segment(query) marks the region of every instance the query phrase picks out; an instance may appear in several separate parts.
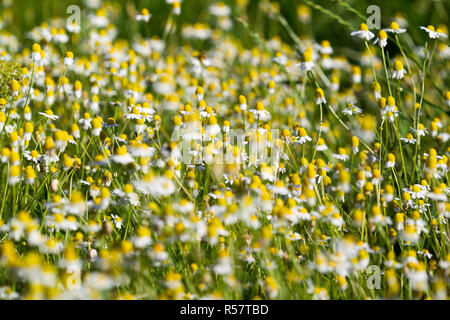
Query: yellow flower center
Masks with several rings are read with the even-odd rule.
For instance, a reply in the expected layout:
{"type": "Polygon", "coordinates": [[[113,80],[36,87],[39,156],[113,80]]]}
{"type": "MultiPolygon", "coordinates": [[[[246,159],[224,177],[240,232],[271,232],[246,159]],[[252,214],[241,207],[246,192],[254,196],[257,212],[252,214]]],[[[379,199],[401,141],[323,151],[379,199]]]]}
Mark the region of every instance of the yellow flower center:
{"type": "Polygon", "coordinates": [[[398,60],[397,59],[394,63],[394,68],[396,71],[400,71],[403,70],[404,67],[403,66],[402,62],[398,60]]]}

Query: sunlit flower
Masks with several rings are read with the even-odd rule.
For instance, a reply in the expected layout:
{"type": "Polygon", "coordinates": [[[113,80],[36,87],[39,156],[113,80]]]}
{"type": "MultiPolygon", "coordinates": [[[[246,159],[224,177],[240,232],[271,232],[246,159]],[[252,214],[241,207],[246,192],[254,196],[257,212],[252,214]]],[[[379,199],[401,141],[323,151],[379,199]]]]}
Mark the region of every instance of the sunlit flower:
{"type": "Polygon", "coordinates": [[[386,32],[388,32],[396,34],[406,33],[406,29],[402,28],[399,27],[398,23],[394,21],[394,22],[391,23],[390,28],[385,29],[386,32]]]}
{"type": "Polygon", "coordinates": [[[74,56],[72,52],[71,51],[67,51],[64,60],[64,65],[69,66],[69,67],[73,64],[74,58],[74,56]]]}
{"type": "Polygon", "coordinates": [[[348,115],[357,115],[362,113],[362,109],[356,106],[352,103],[349,103],[346,108],[342,111],[343,114],[348,115]]]}
{"type": "Polygon", "coordinates": [[[137,14],[135,18],[137,21],[141,21],[148,22],[152,16],[148,10],[149,9],[143,8],[145,9],[142,9],[140,14],[137,14]]]}
{"type": "Polygon", "coordinates": [[[374,44],[378,44],[379,47],[384,48],[387,44],[387,38],[388,38],[387,34],[384,30],[380,30],[377,38],[375,39],[374,44]]]}
{"type": "Polygon", "coordinates": [[[312,50],[306,50],[303,54],[303,61],[299,64],[298,65],[302,71],[312,71],[315,65],[312,59],[312,50]]]}
{"type": "Polygon", "coordinates": [[[394,62],[392,74],[392,78],[395,79],[403,79],[406,73],[407,73],[403,66],[403,63],[400,61],[398,60],[394,61],[394,62]]]}
{"type": "Polygon", "coordinates": [[[32,47],[31,60],[32,58],[33,62],[39,62],[42,58],[41,52],[42,52],[41,46],[39,44],[35,43],[32,47]]]}
{"type": "Polygon", "coordinates": [[[420,28],[428,33],[429,38],[434,39],[438,39],[442,38],[446,39],[447,38],[447,34],[444,33],[441,28],[435,29],[435,27],[431,25],[430,25],[426,27],[422,26],[420,28]]]}
{"type": "Polygon", "coordinates": [[[124,165],[126,165],[134,162],[134,160],[128,152],[126,146],[124,145],[118,148],[117,148],[115,153],[111,158],[111,160],[117,163],[124,165]]]}
{"type": "Polygon", "coordinates": [[[372,39],[372,38],[376,36],[371,32],[366,24],[362,23],[361,22],[360,29],[361,30],[351,32],[351,36],[353,37],[357,37],[368,41],[372,39]]]}

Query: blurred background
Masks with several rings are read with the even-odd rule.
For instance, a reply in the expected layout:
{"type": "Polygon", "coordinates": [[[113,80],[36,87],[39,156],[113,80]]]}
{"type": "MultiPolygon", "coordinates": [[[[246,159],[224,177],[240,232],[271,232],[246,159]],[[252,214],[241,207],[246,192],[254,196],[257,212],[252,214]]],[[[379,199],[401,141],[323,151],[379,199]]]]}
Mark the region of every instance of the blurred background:
{"type": "MultiPolygon", "coordinates": [[[[346,22],[358,29],[360,22],[365,22],[355,12],[368,16],[366,10],[369,5],[378,5],[381,10],[381,17],[382,27],[388,27],[393,17],[400,14],[414,27],[409,29],[412,37],[423,37],[418,27],[422,25],[435,24],[443,24],[448,26],[448,17],[450,10],[450,0],[399,0],[391,1],[335,0],[280,0],[271,2],[286,19],[289,24],[297,34],[304,34],[319,39],[330,39],[333,45],[338,47],[351,40],[348,35],[349,29],[330,17],[330,12],[342,18],[346,22]],[[314,3],[330,11],[325,13],[314,7],[314,3]]],[[[18,37],[20,41],[25,40],[25,32],[42,23],[56,17],[63,18],[69,16],[66,12],[68,5],[79,5],[82,11],[83,20],[87,2],[94,3],[100,0],[0,0],[0,16],[3,21],[10,22],[7,29],[18,37]]],[[[147,36],[157,36],[162,37],[167,19],[171,11],[171,5],[164,0],[110,0],[105,2],[114,3],[120,12],[119,26],[120,36],[128,39],[132,15],[138,10],[147,7],[152,14],[151,22],[146,30],[142,25],[140,32],[147,36]]],[[[234,17],[239,17],[249,22],[251,28],[266,38],[270,38],[275,35],[279,35],[287,44],[292,40],[278,21],[268,18],[261,8],[262,0],[220,0],[232,8],[234,17]]],[[[182,15],[176,18],[177,25],[192,24],[198,22],[207,24],[212,23],[208,14],[209,5],[220,1],[206,0],[183,0],[181,6],[182,15]]],[[[251,40],[238,23],[234,23],[234,33],[251,42],[251,40]]]]}

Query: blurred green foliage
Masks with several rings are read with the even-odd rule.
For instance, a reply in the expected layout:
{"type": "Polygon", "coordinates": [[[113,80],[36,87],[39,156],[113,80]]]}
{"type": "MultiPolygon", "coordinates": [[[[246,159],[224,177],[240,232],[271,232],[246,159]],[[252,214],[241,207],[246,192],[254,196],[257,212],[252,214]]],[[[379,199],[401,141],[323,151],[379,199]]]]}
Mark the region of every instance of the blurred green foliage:
{"type": "MultiPolygon", "coordinates": [[[[381,10],[381,21],[382,27],[387,27],[395,14],[399,13],[404,16],[411,26],[409,30],[413,37],[422,37],[418,26],[432,24],[441,24],[448,25],[448,18],[450,10],[450,0],[404,0],[386,1],[380,0],[374,1],[352,0],[311,0],[310,2],[327,9],[339,16],[356,28],[363,22],[361,15],[368,16],[367,7],[371,5],[378,5],[381,10]],[[360,16],[356,15],[355,11],[360,12],[360,16]]],[[[338,48],[345,45],[349,40],[347,28],[339,24],[331,17],[311,7],[312,19],[306,25],[298,19],[297,8],[301,4],[308,5],[307,1],[299,0],[279,0],[270,2],[276,5],[294,31],[298,33],[307,34],[316,39],[327,39],[332,40],[333,45],[338,48]]],[[[11,29],[20,40],[24,40],[25,32],[45,21],[58,17],[61,18],[68,17],[67,7],[71,5],[79,5],[82,10],[82,19],[86,18],[84,14],[84,0],[15,0],[12,5],[10,15],[14,23],[11,29]]],[[[149,9],[153,16],[151,22],[146,29],[142,24],[139,28],[139,32],[146,36],[162,36],[166,22],[171,10],[170,5],[164,0],[110,0],[105,2],[115,3],[120,9],[121,20],[119,24],[120,37],[129,38],[132,29],[131,25],[132,21],[130,13],[145,7],[149,9]]],[[[246,12],[238,12],[234,9],[233,16],[247,20],[252,29],[267,38],[277,35],[289,44],[291,39],[280,24],[266,15],[261,9],[262,0],[247,0],[246,12]]],[[[220,1],[208,0],[183,0],[182,5],[182,15],[175,20],[178,26],[200,22],[208,24],[211,16],[207,14],[209,5],[220,1]]],[[[244,43],[251,43],[251,37],[235,22],[235,36],[242,38],[244,43]]],[[[235,9],[237,0],[220,0],[235,9]]],[[[178,27],[177,38],[171,40],[180,40],[178,27]]],[[[0,10],[4,10],[2,4],[0,10]]]]}

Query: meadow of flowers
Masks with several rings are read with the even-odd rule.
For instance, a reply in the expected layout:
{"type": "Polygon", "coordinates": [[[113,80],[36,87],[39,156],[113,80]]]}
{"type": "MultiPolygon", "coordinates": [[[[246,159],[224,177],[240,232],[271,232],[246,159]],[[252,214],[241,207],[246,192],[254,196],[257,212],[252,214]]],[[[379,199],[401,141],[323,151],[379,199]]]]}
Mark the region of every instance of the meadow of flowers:
{"type": "Polygon", "coordinates": [[[363,1],[197,1],[191,0],[123,1],[84,0],[66,12],[69,1],[53,1],[52,9],[42,8],[48,2],[2,0],[0,10],[0,299],[447,299],[450,282],[449,173],[450,52],[447,29],[449,8],[447,1],[412,1],[400,8],[380,2],[380,29],[370,25],[363,1]],[[34,20],[20,13],[46,12],[34,20]]]}

